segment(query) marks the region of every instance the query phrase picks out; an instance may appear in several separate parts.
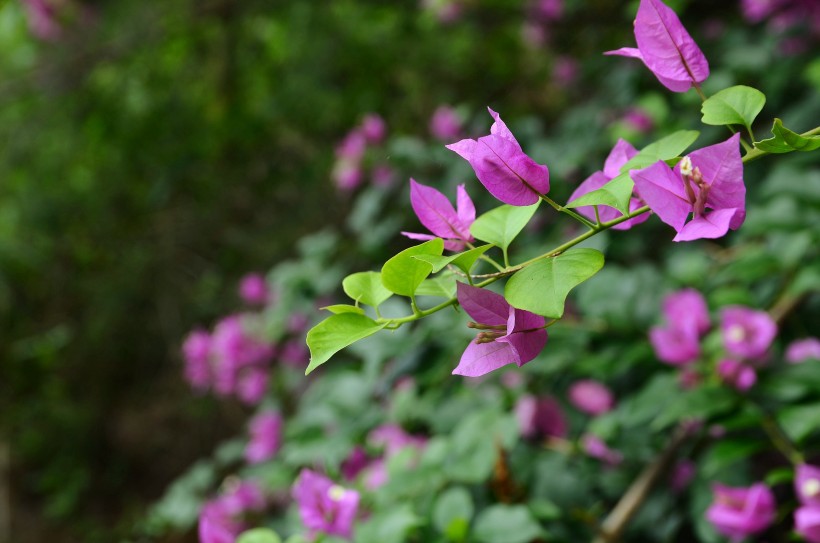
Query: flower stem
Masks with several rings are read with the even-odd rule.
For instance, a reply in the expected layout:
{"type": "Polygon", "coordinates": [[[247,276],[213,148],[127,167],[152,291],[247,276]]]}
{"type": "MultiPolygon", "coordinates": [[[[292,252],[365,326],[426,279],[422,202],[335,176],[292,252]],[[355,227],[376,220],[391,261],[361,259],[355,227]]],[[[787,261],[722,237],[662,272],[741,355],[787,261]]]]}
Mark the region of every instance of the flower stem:
{"type": "Polygon", "coordinates": [[[803,455],[795,446],[774,418],[769,413],[763,412],[761,418],[761,425],[771,440],[774,445],[787,459],[791,463],[796,466],[805,462],[803,455]]]}
{"type": "Polygon", "coordinates": [[[546,202],[556,210],[566,214],[577,220],[583,224],[593,229],[596,225],[590,221],[580,215],[569,209],[560,205],[556,202],[550,198],[543,194],[539,194],[539,197],[546,202]]]}

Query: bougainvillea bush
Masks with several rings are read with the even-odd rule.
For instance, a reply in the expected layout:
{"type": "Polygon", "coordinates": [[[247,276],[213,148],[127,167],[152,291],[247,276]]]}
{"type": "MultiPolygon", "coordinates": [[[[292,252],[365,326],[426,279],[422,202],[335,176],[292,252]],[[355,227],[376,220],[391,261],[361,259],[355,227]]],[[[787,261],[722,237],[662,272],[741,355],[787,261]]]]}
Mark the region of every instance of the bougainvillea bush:
{"type": "MultiPolygon", "coordinates": [[[[425,146],[400,135],[390,136],[384,118],[369,113],[336,148],[332,175],[337,192],[357,198],[348,226],[367,255],[401,232],[404,249],[360,272],[341,268],[338,234],[328,231],[303,240],[299,259],[278,265],[264,277],[249,275],[239,287],[247,308],[190,334],[184,341],[185,376],[197,393],[236,399],[257,408],[245,432],[193,467],[171,487],[140,528],[149,535],[196,525],[202,543],[304,541],[525,543],[543,541],[820,541],[820,321],[818,309],[820,214],[819,127],[775,98],[783,112],[767,110],[767,92],[734,80],[694,40],[675,11],[659,0],[640,0],[634,20],[635,45],[607,52],[613,65],[636,61],[664,92],[681,93],[678,125],[656,129],[629,119],[644,134],[634,143],[582,120],[612,146],[604,153],[598,145],[575,165],[585,174],[571,184],[572,167],[548,147],[572,148],[571,130],[538,140],[524,123],[506,122],[502,100],[474,116],[469,130],[462,114],[445,105],[430,114],[429,126],[435,142],[425,146]],[[415,217],[403,222],[385,211],[399,197],[415,217]],[[397,157],[391,170],[383,157],[397,157]]],[[[457,24],[458,2],[429,3],[448,24],[457,24]]],[[[788,13],[814,13],[810,4],[780,5],[781,17],[788,13]]],[[[818,112],[816,93],[801,105],[803,112],[818,112]]],[[[554,14],[557,4],[541,1],[539,14],[554,14]]]]}

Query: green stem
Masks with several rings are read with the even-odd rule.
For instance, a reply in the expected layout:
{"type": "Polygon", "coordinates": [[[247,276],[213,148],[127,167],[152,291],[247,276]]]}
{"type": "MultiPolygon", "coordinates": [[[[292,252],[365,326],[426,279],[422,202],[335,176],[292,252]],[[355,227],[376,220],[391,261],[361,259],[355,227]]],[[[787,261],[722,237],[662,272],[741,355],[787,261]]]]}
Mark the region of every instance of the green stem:
{"type": "Polygon", "coordinates": [[[596,226],[591,222],[585,218],[569,209],[562,206],[550,198],[543,194],[539,194],[539,197],[546,202],[556,210],[566,214],[577,220],[588,227],[593,228],[596,226]]]}
{"type": "Polygon", "coordinates": [[[763,413],[761,420],[763,429],[769,436],[772,442],[779,451],[795,466],[805,463],[803,455],[794,445],[773,417],[767,413],[763,413]]]}
{"type": "MultiPolygon", "coordinates": [[[[537,257],[516,266],[510,267],[491,275],[475,286],[484,287],[503,277],[510,275],[531,264],[541,259],[558,255],[589,238],[616,225],[649,211],[649,206],[644,206],[628,214],[593,227],[583,234],[537,257]]],[[[425,310],[420,310],[415,304],[415,299],[410,299],[415,314],[397,318],[379,318],[375,320],[379,323],[388,323],[388,328],[393,329],[397,328],[402,324],[412,322],[456,304],[458,300],[455,297],[425,310]]]]}
{"type": "MultiPolygon", "coordinates": [[[[708,99],[704,93],[701,88],[699,84],[693,81],[693,87],[703,102],[704,102],[708,99]]],[[[688,72],[688,67],[687,70],[688,72]]],[[[691,77],[691,72],[690,75],[691,77]]]]}

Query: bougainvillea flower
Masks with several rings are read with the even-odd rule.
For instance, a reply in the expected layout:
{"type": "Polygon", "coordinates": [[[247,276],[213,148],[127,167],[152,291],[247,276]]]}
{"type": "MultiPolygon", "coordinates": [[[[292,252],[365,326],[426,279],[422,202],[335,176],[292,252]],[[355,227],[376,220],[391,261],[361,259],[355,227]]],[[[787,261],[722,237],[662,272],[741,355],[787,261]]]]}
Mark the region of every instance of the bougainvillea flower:
{"type": "MultiPolygon", "coordinates": [[[[608,156],[602,171],[597,171],[591,175],[578,186],[569,198],[570,202],[586,194],[602,187],[620,174],[621,167],[637,154],[637,151],[631,144],[620,138],[608,156]]],[[[608,206],[600,205],[598,209],[598,216],[601,222],[606,222],[622,216],[621,212],[614,208],[608,206]]],[[[647,212],[634,218],[614,226],[611,228],[619,230],[626,230],[639,223],[646,221],[650,216],[647,212]]],[[[583,206],[576,208],[577,212],[591,220],[596,221],[594,206],[583,206]]],[[[640,199],[632,197],[629,204],[629,208],[631,212],[636,210],[644,205],[640,199]]]]}
{"type": "Polygon", "coordinates": [[[765,354],[777,334],[777,325],[767,312],[756,310],[742,306],[729,306],[721,309],[721,330],[724,346],[728,352],[737,356],[749,358],[758,358],[765,354]]]}
{"type": "Polygon", "coordinates": [[[270,298],[270,292],[264,276],[257,273],[251,273],[243,277],[240,281],[238,289],[239,294],[242,300],[247,303],[253,305],[263,305],[269,302],[270,298]]]}
{"type": "Polygon", "coordinates": [[[684,459],[677,462],[670,475],[670,486],[674,492],[679,493],[687,489],[697,472],[697,466],[694,462],[684,459]]]}
{"type": "Polygon", "coordinates": [[[267,392],[269,380],[269,371],[263,367],[251,367],[242,370],[236,377],[235,391],[237,398],[247,405],[256,405],[261,402],[267,392]]]}
{"type": "Polygon", "coordinates": [[[718,362],[717,368],[717,372],[723,381],[739,391],[744,392],[750,389],[756,383],[757,377],[754,368],[742,362],[732,359],[725,359],[718,362]]]}
{"type": "Polygon", "coordinates": [[[593,434],[587,433],[582,436],[581,441],[581,446],[586,454],[593,458],[600,460],[611,467],[614,467],[622,462],[623,456],[620,452],[610,449],[603,440],[593,434]]]}
{"type": "Polygon", "coordinates": [[[536,397],[532,395],[526,394],[520,397],[515,407],[515,414],[518,422],[521,435],[526,438],[539,437],[557,437],[562,438],[567,435],[567,425],[562,408],[556,399],[548,396],[536,397]]]}
{"type": "Polygon", "coordinates": [[[206,390],[211,384],[212,376],[210,363],[211,339],[210,335],[206,332],[202,330],[193,330],[186,338],[182,346],[182,351],[185,364],[184,369],[184,374],[185,378],[194,389],[200,391],[206,390]]]}
{"type": "Polygon", "coordinates": [[[249,423],[249,430],[250,438],[244,452],[244,457],[249,464],[255,464],[269,460],[275,456],[278,451],[281,444],[282,419],[279,413],[273,410],[266,410],[255,416],[249,423]]]}
{"type": "Polygon", "coordinates": [[[775,520],[776,506],[774,497],[770,489],[764,483],[758,483],[748,487],[735,488],[717,484],[713,485],[713,501],[705,514],[706,518],[715,528],[718,532],[731,538],[739,539],[763,531],[775,520]]]}
{"type": "Polygon", "coordinates": [[[297,503],[302,521],[312,536],[318,532],[349,539],[352,533],[352,529],[357,513],[360,496],[358,492],[336,485],[329,479],[308,469],[303,469],[293,487],[293,496],[297,503]]]}
{"type": "Polygon", "coordinates": [[[591,380],[581,380],[576,382],[569,388],[568,395],[568,399],[576,408],[585,413],[595,416],[603,414],[611,410],[614,405],[614,397],[610,390],[603,384],[597,381],[591,380]]]}
{"type": "Polygon", "coordinates": [[[236,537],[246,528],[241,518],[243,514],[249,511],[261,511],[266,505],[266,499],[264,493],[260,487],[251,481],[242,481],[237,483],[226,493],[205,503],[200,510],[198,531],[201,543],[234,543],[236,537]]]}
{"type": "Polygon", "coordinates": [[[701,336],[709,330],[711,324],[707,304],[702,294],[694,289],[688,288],[671,293],[664,298],[662,306],[663,313],[667,321],[677,327],[692,328],[701,336]]]}
{"type": "Polygon", "coordinates": [[[606,55],[617,55],[640,59],[666,88],[674,92],[686,92],[694,85],[703,82],[709,75],[708,62],[698,46],[686,30],[673,10],[659,0],[641,0],[634,23],[634,32],[638,48],[627,47],[604,53],[606,55]]]}
{"type": "Polygon", "coordinates": [[[662,221],[674,228],[678,233],[673,241],[689,241],[697,239],[722,237],[730,229],[735,230],[741,226],[745,218],[745,186],[743,180],[743,170],[739,148],[739,134],[735,134],[724,142],[697,150],[685,157],[671,170],[663,160],[643,169],[629,171],[637,192],[662,221]],[[691,213],[693,220],[688,220],[691,213]]]}
{"type": "Polygon", "coordinates": [[[820,467],[806,464],[796,466],[794,483],[796,493],[800,502],[804,505],[811,505],[820,507],[820,467]]]}
{"type": "Polygon", "coordinates": [[[794,512],[795,526],[795,531],[807,541],[811,543],[820,543],[820,506],[814,505],[800,507],[794,512]]]}
{"type": "Polygon", "coordinates": [[[811,359],[820,360],[820,339],[813,337],[810,337],[792,342],[787,348],[785,354],[786,361],[794,364],[803,362],[811,359]]]}
{"type": "Polygon", "coordinates": [[[524,153],[520,145],[496,112],[488,108],[495,121],[491,127],[490,135],[482,137],[477,140],[465,139],[446,146],[469,162],[479,180],[492,195],[504,203],[516,206],[526,206],[538,203],[540,194],[546,194],[549,190],[549,171],[545,165],[540,165],[524,153]]]}
{"type": "Polygon", "coordinates": [[[429,129],[432,135],[436,138],[443,141],[451,141],[460,135],[462,128],[462,122],[456,111],[451,107],[447,105],[440,105],[434,112],[429,122],[429,129]]]}
{"type": "Polygon", "coordinates": [[[673,365],[687,364],[694,361],[700,356],[701,350],[699,337],[695,329],[690,327],[679,327],[672,325],[661,327],[654,327],[650,329],[649,336],[650,342],[658,359],[666,363],[673,365]]]}
{"type": "Polygon", "coordinates": [[[427,439],[421,436],[416,436],[409,434],[396,424],[384,424],[372,430],[368,436],[368,443],[374,446],[383,448],[386,456],[392,456],[404,448],[411,447],[421,450],[426,446],[427,439]]]}
{"type": "Polygon", "coordinates": [[[387,126],[384,120],[380,115],[373,113],[364,116],[361,125],[361,132],[368,144],[380,144],[384,139],[387,132],[387,126]]]}
{"type": "Polygon", "coordinates": [[[460,305],[474,321],[467,325],[480,331],[475,340],[470,342],[453,374],[474,377],[480,376],[508,364],[516,363],[519,367],[532,360],[538,355],[547,343],[547,336],[544,317],[510,306],[502,296],[488,290],[475,287],[459,282],[457,286],[457,297],[460,305]]]}
{"type": "Polygon", "coordinates": [[[423,225],[435,235],[400,232],[406,237],[419,240],[429,240],[438,237],[443,238],[445,248],[452,251],[462,251],[466,244],[475,240],[470,233],[470,227],[475,220],[476,211],[472,201],[466,191],[463,184],[457,187],[457,211],[441,192],[431,187],[423,185],[411,179],[410,197],[412,208],[423,225]]]}

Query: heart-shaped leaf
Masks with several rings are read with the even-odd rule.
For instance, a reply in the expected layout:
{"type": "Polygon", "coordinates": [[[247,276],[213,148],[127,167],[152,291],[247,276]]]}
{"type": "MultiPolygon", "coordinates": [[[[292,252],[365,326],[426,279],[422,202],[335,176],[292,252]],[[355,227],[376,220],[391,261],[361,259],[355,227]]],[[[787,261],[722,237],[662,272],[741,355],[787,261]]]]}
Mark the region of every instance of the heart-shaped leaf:
{"type": "Polygon", "coordinates": [[[465,273],[469,274],[471,269],[477,260],[489,249],[494,245],[488,244],[465,251],[457,254],[445,256],[421,255],[414,256],[413,258],[429,263],[433,266],[432,272],[436,273],[440,271],[449,264],[453,264],[465,273]]]}
{"type": "Polygon", "coordinates": [[[381,276],[378,272],[368,271],[370,272],[360,272],[352,274],[344,278],[342,285],[344,291],[347,295],[358,303],[362,303],[375,308],[392,296],[392,292],[387,289],[382,283],[381,276]]]}
{"type": "Polygon", "coordinates": [[[418,255],[424,255],[441,256],[443,252],[443,240],[436,238],[419,245],[406,249],[390,259],[384,265],[381,272],[381,283],[390,291],[396,294],[412,297],[420,284],[431,273],[433,268],[432,264],[413,258],[418,255]]]}
{"type": "Polygon", "coordinates": [[[675,132],[648,145],[644,148],[635,156],[623,165],[620,171],[623,173],[629,172],[630,169],[640,169],[655,163],[660,160],[667,160],[675,158],[688,148],[691,144],[695,142],[699,135],[699,131],[689,130],[681,130],[675,132]]]}
{"type": "Polygon", "coordinates": [[[763,108],[766,101],[765,95],[758,90],[748,86],[738,85],[719,91],[704,102],[701,108],[703,114],[702,123],[710,125],[729,125],[736,124],[745,126],[750,131],[754,120],[763,108]]]}
{"type": "Polygon", "coordinates": [[[503,205],[479,216],[471,226],[470,231],[475,238],[497,246],[505,250],[526,225],[535,213],[540,203],[539,202],[530,206],[517,206],[503,205]]]}
{"type": "Polygon", "coordinates": [[[596,274],[604,264],[603,254],[597,250],[586,248],[572,249],[556,257],[546,258],[536,261],[514,274],[507,282],[504,294],[507,301],[514,307],[532,312],[550,318],[560,318],[564,312],[565,299],[573,288],[596,274]]]}
{"type": "Polygon", "coordinates": [[[619,210],[624,214],[629,214],[629,206],[634,184],[628,174],[621,174],[610,181],[600,188],[583,195],[568,203],[565,207],[572,208],[576,208],[581,206],[600,205],[604,205],[612,207],[619,210]]]}
{"type": "Polygon", "coordinates": [[[754,144],[756,148],[769,153],[778,154],[786,153],[794,151],[812,151],[820,148],[820,135],[805,136],[798,134],[783,126],[781,119],[775,119],[773,126],[771,131],[774,137],[763,140],[754,144]]]}
{"type": "Polygon", "coordinates": [[[308,374],[331,358],[336,353],[346,347],[377,332],[385,327],[387,323],[378,323],[365,316],[354,313],[342,313],[333,315],[318,324],[307,333],[307,342],[311,355],[311,359],[305,374],[308,374]]]}

